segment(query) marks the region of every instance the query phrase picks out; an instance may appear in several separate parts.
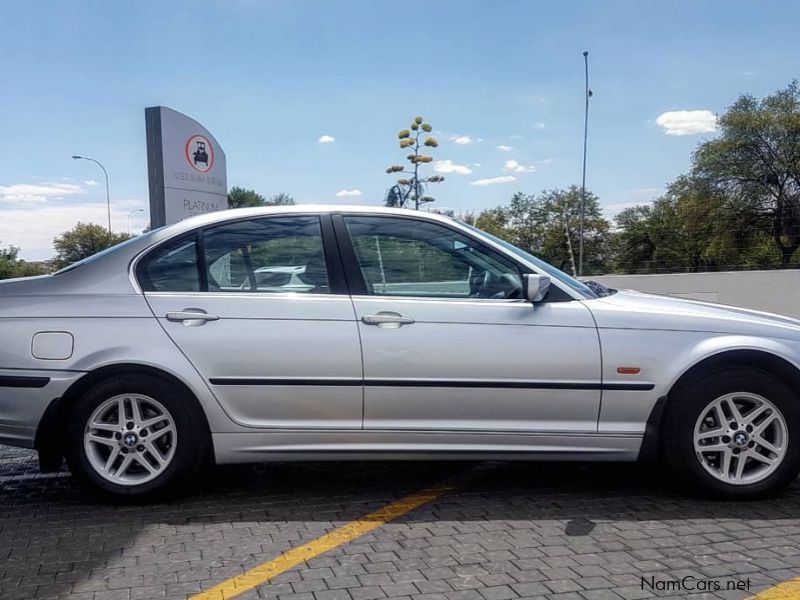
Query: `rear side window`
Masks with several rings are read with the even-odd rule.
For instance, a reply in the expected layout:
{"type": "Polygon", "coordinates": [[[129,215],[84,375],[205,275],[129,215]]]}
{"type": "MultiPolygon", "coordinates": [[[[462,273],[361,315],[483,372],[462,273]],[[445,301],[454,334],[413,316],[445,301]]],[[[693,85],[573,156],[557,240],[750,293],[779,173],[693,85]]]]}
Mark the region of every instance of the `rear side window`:
{"type": "Polygon", "coordinates": [[[329,279],[323,246],[319,216],[294,216],[265,218],[232,222],[204,230],[204,256],[207,269],[208,292],[305,293],[330,293],[329,279]]]}
{"type": "Polygon", "coordinates": [[[138,277],[143,291],[196,292],[201,290],[198,266],[196,236],[192,235],[167,242],[145,257],[138,267],[138,277]]]}
{"type": "Polygon", "coordinates": [[[168,242],[156,248],[142,259],[137,268],[137,276],[142,290],[148,292],[197,292],[330,293],[329,277],[324,252],[319,215],[299,215],[244,220],[221,224],[168,242]]]}

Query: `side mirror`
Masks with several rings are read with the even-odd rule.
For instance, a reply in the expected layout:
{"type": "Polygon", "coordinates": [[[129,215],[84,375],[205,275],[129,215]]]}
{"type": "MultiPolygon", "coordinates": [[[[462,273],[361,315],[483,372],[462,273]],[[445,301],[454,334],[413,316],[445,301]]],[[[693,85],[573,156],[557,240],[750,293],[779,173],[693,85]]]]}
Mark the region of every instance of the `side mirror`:
{"type": "Polygon", "coordinates": [[[523,291],[525,299],[533,303],[542,301],[547,295],[551,282],[550,277],[546,275],[536,274],[523,274],[523,291]]]}

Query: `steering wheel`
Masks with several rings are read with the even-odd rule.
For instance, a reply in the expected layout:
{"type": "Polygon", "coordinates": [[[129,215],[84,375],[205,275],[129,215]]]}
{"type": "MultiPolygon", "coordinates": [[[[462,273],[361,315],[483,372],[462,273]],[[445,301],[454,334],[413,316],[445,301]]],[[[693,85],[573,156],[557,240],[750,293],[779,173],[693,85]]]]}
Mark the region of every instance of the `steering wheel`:
{"type": "Polygon", "coordinates": [[[476,298],[480,298],[483,291],[486,286],[490,276],[488,271],[485,270],[481,271],[474,270],[470,275],[469,280],[469,297],[476,298]]]}
{"type": "Polygon", "coordinates": [[[510,273],[505,273],[498,275],[494,274],[488,270],[484,270],[473,274],[470,278],[470,297],[476,298],[507,299],[522,298],[522,291],[519,279],[510,273]]]}

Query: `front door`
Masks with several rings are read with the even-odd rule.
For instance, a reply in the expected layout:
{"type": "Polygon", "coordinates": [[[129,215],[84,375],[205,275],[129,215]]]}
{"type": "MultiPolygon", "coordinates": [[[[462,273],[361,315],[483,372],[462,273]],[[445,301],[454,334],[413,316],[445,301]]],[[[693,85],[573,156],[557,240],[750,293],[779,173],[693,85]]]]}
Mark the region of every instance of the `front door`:
{"type": "Polygon", "coordinates": [[[364,428],[402,430],[476,430],[510,432],[595,432],[600,405],[601,362],[598,335],[589,309],[560,290],[553,288],[552,301],[532,304],[522,299],[521,275],[527,268],[455,228],[411,217],[346,215],[336,216],[339,236],[351,283],[358,293],[353,297],[362,342],[365,380],[364,428]]]}
{"type": "Polygon", "coordinates": [[[242,425],[261,428],[361,428],[362,418],[362,370],[359,338],[351,301],[344,285],[332,232],[323,236],[322,229],[330,229],[328,215],[299,215],[252,218],[211,226],[157,248],[141,261],[136,271],[151,308],[168,335],[204,377],[230,417],[242,425]]]}

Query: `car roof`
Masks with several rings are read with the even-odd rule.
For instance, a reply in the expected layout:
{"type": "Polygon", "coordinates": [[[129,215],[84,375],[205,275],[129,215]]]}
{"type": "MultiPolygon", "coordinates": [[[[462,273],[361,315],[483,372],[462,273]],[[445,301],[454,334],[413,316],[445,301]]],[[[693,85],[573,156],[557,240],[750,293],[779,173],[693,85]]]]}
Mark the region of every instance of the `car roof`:
{"type": "Polygon", "coordinates": [[[188,218],[176,223],[159,229],[159,231],[171,236],[182,231],[187,231],[195,228],[241,218],[287,214],[297,214],[310,213],[314,214],[327,213],[364,213],[420,217],[443,221],[451,221],[450,217],[436,213],[430,212],[370,205],[303,204],[285,205],[230,209],[208,213],[188,218]]]}

